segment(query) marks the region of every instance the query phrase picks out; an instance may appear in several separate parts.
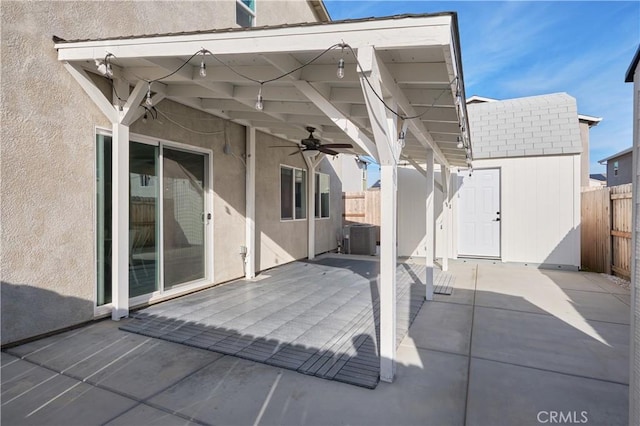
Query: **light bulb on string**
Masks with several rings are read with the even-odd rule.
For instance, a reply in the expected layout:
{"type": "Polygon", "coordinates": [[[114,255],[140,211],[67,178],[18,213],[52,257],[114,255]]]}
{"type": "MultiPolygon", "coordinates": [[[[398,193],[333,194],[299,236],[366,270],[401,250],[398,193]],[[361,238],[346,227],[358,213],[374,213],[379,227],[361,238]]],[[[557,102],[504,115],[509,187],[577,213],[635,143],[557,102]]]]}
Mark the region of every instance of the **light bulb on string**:
{"type": "Polygon", "coordinates": [[[153,106],[153,101],[151,97],[151,82],[149,82],[148,85],[148,89],[145,102],[149,107],[153,106]]]}
{"type": "Polygon", "coordinates": [[[461,137],[458,137],[457,140],[458,140],[457,147],[458,149],[462,149],[464,145],[463,144],[461,137]]]}
{"type": "Polygon", "coordinates": [[[199,72],[200,77],[204,78],[207,74],[206,67],[206,65],[204,61],[205,56],[205,52],[203,50],[202,55],[202,57],[199,72]]]}
{"type": "Polygon", "coordinates": [[[343,79],[344,77],[344,73],[345,63],[344,58],[340,58],[338,64],[337,72],[336,74],[339,79],[343,79]]]}
{"type": "Polygon", "coordinates": [[[262,111],[264,107],[263,102],[262,89],[262,85],[261,83],[260,87],[256,100],[255,106],[256,110],[262,111]]]}
{"type": "Polygon", "coordinates": [[[145,110],[145,113],[142,119],[142,122],[146,124],[147,122],[148,113],[145,110]]]}

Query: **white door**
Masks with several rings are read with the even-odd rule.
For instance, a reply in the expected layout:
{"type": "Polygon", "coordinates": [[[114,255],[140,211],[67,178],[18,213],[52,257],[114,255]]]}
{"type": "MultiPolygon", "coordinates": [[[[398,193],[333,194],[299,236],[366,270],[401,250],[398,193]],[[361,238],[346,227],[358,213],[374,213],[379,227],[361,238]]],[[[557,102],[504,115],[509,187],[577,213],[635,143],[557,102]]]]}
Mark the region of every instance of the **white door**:
{"type": "Polygon", "coordinates": [[[482,169],[473,171],[470,177],[468,171],[461,171],[461,180],[458,192],[458,252],[460,256],[495,257],[500,257],[500,169],[482,169]]]}

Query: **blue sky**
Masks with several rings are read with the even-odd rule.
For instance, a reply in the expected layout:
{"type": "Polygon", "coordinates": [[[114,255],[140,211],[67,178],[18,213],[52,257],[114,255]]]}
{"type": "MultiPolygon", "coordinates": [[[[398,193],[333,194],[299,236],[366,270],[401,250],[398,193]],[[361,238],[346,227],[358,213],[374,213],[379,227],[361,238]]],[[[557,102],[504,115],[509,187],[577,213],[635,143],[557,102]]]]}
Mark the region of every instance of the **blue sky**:
{"type": "MultiPolygon", "coordinates": [[[[640,1],[577,1],[535,2],[515,1],[504,2],[456,1],[356,1],[324,0],[332,20],[411,13],[454,11],[458,13],[465,84],[467,97],[474,95],[503,99],[559,92],[566,92],[577,99],[579,113],[604,118],[598,126],[591,129],[590,150],[591,174],[606,171],[597,161],[632,145],[632,84],[624,82],[624,76],[640,41],[640,1]]],[[[370,168],[370,184],[379,178],[378,167],[374,165],[370,168]]]]}

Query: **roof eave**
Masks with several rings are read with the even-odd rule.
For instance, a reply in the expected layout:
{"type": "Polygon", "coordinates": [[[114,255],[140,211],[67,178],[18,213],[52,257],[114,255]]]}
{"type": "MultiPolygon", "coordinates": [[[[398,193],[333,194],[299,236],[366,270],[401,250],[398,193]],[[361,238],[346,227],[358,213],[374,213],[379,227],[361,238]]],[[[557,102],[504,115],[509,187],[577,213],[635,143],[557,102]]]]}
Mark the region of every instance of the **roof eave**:
{"type": "Polygon", "coordinates": [[[625,82],[629,83],[634,81],[634,76],[637,68],[640,61],[640,46],[639,46],[629,67],[626,73],[625,78],[625,82]]]}

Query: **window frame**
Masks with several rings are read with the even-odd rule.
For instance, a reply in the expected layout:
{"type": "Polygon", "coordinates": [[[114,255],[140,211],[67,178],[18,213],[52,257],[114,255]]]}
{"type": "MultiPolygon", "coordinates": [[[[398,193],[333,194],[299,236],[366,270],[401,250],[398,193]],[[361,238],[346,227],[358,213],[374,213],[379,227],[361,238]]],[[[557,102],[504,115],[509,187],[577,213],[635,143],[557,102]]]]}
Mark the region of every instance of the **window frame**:
{"type": "Polygon", "coordinates": [[[614,176],[618,176],[619,172],[619,161],[614,161],[613,166],[613,171],[614,176]]]}
{"type": "Polygon", "coordinates": [[[278,169],[279,173],[279,194],[280,222],[294,222],[305,221],[309,218],[307,194],[308,190],[308,184],[307,180],[308,176],[307,170],[302,168],[284,164],[280,164],[278,169]],[[288,169],[292,171],[292,184],[291,188],[292,192],[292,218],[282,218],[282,169],[288,169]],[[296,202],[295,185],[296,171],[302,171],[304,183],[303,185],[305,192],[305,196],[303,201],[305,210],[305,218],[296,218],[296,202]]]}
{"type": "Polygon", "coordinates": [[[253,10],[242,1],[244,0],[236,0],[236,24],[242,28],[252,28],[257,26],[256,19],[257,21],[256,4],[256,0],[253,0],[253,10]],[[245,12],[251,16],[251,25],[246,27],[238,23],[238,19],[237,8],[238,6],[242,8],[245,12]]]}
{"type": "Polygon", "coordinates": [[[316,197],[316,194],[321,195],[319,191],[320,191],[321,176],[325,176],[328,180],[329,186],[328,199],[327,197],[329,207],[328,208],[328,216],[322,216],[322,196],[317,196],[315,205],[319,212],[320,216],[316,216],[314,210],[314,219],[318,220],[322,220],[331,219],[331,209],[330,211],[331,203],[331,176],[327,173],[319,172],[315,172],[315,175],[319,177],[315,185],[315,192],[314,197],[316,197]]]}

